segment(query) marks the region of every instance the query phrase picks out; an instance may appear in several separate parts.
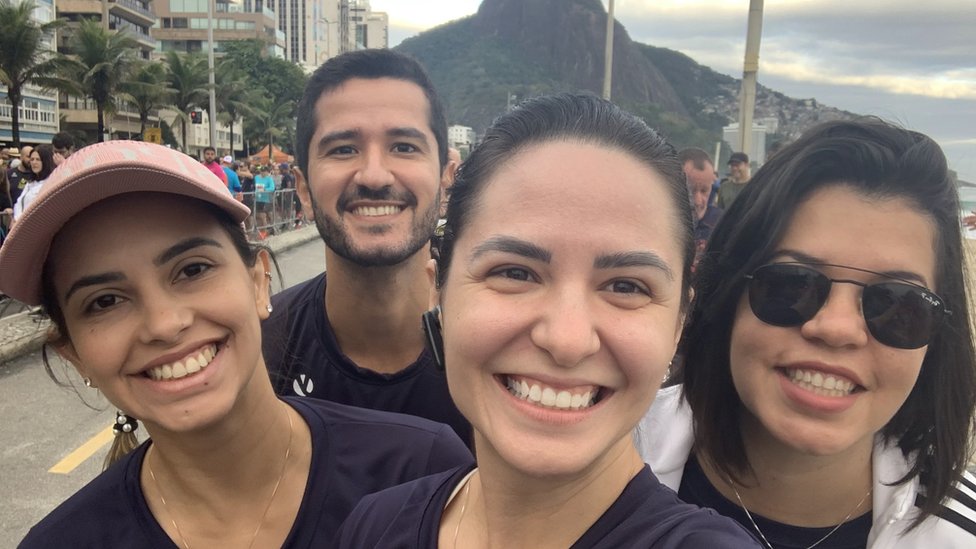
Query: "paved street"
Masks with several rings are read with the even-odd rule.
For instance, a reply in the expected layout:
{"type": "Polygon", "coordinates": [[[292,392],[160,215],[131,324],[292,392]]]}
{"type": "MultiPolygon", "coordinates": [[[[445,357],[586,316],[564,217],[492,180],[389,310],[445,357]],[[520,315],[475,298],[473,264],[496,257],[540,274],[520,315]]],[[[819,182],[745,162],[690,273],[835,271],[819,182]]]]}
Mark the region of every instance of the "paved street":
{"type": "MultiPolygon", "coordinates": [[[[97,475],[112,435],[108,429],[114,419],[114,410],[95,391],[85,388],[74,370],[54,358],[51,366],[58,377],[70,383],[69,387],[59,387],[45,373],[41,355],[38,351],[0,366],[0,454],[2,458],[0,491],[0,547],[15,547],[30,527],[65,499],[97,475]],[[49,471],[60,463],[65,472],[59,473],[49,471]]],[[[278,255],[286,286],[298,283],[321,272],[324,262],[324,247],[318,238],[278,255]]]]}

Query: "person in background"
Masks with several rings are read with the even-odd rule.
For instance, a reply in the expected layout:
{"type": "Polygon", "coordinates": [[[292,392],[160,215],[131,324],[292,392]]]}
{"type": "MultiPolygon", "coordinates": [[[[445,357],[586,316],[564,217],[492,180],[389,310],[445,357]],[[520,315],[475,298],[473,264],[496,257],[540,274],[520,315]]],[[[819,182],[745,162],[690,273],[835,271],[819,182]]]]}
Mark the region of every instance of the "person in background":
{"type": "Polygon", "coordinates": [[[26,144],[19,150],[19,156],[14,159],[17,160],[16,165],[12,164],[7,174],[9,180],[11,200],[15,204],[31,178],[32,174],[30,166],[30,155],[34,148],[26,144]]]}
{"type": "Polygon", "coordinates": [[[464,441],[470,443],[470,427],[449,396],[446,379],[425,347],[419,320],[427,306],[428,282],[424,267],[430,256],[429,244],[438,218],[441,194],[453,178],[448,165],[447,128],[442,105],[426,72],[415,59],[389,49],[371,49],[345,53],[326,62],[311,75],[299,106],[296,138],[298,194],[307,220],[314,220],[325,246],[327,272],[275,295],[275,313],[264,323],[265,354],[279,393],[321,398],[352,405],[411,414],[450,424],[464,441]]]}
{"type": "Polygon", "coordinates": [[[10,188],[9,181],[6,170],[0,169],[0,245],[5,239],[6,235],[10,228],[12,219],[13,207],[9,192],[10,188]]]}
{"type": "Polygon", "coordinates": [[[567,95],[529,99],[496,120],[463,166],[452,190],[440,261],[431,260],[427,269],[433,285],[426,320],[431,346],[447,373],[452,397],[474,428],[477,467],[461,467],[365,497],[342,526],[338,547],[494,547],[573,548],[669,547],[748,548],[758,546],[745,530],[717,513],[680,502],[674,492],[661,485],[638,454],[631,431],[653,399],[677,344],[691,294],[689,277],[693,257],[691,212],[683,175],[673,147],[636,117],[595,96],[567,95]]]}
{"type": "Polygon", "coordinates": [[[710,205],[709,200],[714,180],[714,166],[708,153],[698,148],[686,148],[678,151],[678,160],[682,165],[692,204],[695,224],[694,231],[694,237],[696,252],[694,265],[699,263],[709,236],[721,217],[722,210],[716,206],[710,205]]]}
{"type": "Polygon", "coordinates": [[[643,457],[665,484],[678,491],[683,500],[714,509],[734,519],[760,537],[767,547],[870,548],[976,548],[976,478],[967,473],[976,408],[976,357],[964,253],[958,221],[960,202],[941,148],[929,137],[873,118],[825,123],[809,130],[766,162],[715,228],[697,273],[694,309],[683,339],[684,365],[674,374],[675,386],[662,390],[640,427],[643,457]]]}
{"type": "Polygon", "coordinates": [[[54,151],[54,159],[55,165],[59,165],[75,151],[75,139],[67,132],[62,131],[55,134],[52,138],[51,144],[54,151]]]}
{"type": "Polygon", "coordinates": [[[228,190],[235,196],[241,192],[241,183],[238,175],[235,169],[233,157],[228,154],[221,159],[221,167],[226,177],[227,185],[228,190]]]}
{"type": "Polygon", "coordinates": [[[25,186],[13,207],[13,219],[14,223],[32,203],[40,192],[43,186],[56,167],[54,159],[54,151],[52,145],[42,144],[32,150],[30,154],[29,161],[31,172],[30,180],[25,186]]]}
{"type": "Polygon", "coordinates": [[[212,146],[208,146],[204,150],[202,163],[227,187],[227,177],[223,169],[218,161],[216,151],[212,146]]]}
{"type": "Polygon", "coordinates": [[[255,191],[256,219],[256,227],[258,231],[258,235],[261,240],[267,237],[268,232],[273,232],[272,222],[273,208],[273,194],[276,188],[274,180],[272,176],[270,167],[266,165],[259,166],[259,173],[254,179],[255,191]]]}
{"type": "Polygon", "coordinates": [[[751,175],[751,169],[748,155],[741,152],[737,152],[732,154],[728,163],[729,171],[729,177],[721,182],[716,205],[723,210],[727,210],[749,182],[751,175]]]}
{"type": "Polygon", "coordinates": [[[275,396],[261,353],[260,320],[270,314],[270,256],[247,242],[240,223],[249,213],[205,167],[174,149],[133,141],[108,141],[79,150],[54,173],[33,206],[24,213],[0,250],[0,291],[24,303],[41,306],[53,322],[48,345],[71,364],[86,385],[120,409],[109,467],[30,530],[20,546],[25,549],[60,547],[332,547],[339,524],[363,495],[425,475],[472,463],[470,453],[449,427],[418,418],[312,400],[275,396]],[[134,435],[139,420],[150,437],[139,445],[134,435]]]}

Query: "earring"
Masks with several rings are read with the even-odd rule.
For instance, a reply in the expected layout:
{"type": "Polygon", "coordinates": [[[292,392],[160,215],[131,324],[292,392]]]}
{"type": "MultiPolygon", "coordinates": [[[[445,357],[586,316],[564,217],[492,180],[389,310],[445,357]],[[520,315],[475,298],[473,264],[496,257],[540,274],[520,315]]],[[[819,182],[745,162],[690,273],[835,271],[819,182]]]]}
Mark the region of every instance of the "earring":
{"type": "Polygon", "coordinates": [[[120,409],[117,413],[116,421],[112,428],[115,435],[125,434],[134,432],[138,427],[138,421],[134,418],[125,414],[120,409]]]}
{"type": "Polygon", "coordinates": [[[266,271],[264,274],[269,280],[270,282],[273,278],[272,274],[270,271],[266,271]]]}
{"type": "Polygon", "coordinates": [[[91,378],[87,377],[84,377],[83,380],[84,385],[89,388],[93,387],[91,378]]]}
{"type": "Polygon", "coordinates": [[[270,303],[269,303],[266,308],[269,314],[273,312],[273,305],[270,303]]]}
{"type": "Polygon", "coordinates": [[[445,367],[443,345],[443,340],[441,330],[440,314],[441,310],[440,306],[437,306],[433,309],[422,314],[422,322],[428,346],[439,370],[444,371],[445,367]]]}

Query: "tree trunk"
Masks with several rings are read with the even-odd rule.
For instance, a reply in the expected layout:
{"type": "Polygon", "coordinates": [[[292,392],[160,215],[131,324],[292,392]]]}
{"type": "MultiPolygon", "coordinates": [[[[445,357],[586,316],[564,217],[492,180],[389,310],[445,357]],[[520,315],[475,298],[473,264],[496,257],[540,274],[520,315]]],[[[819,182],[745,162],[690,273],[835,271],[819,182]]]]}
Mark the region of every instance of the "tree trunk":
{"type": "Polygon", "coordinates": [[[144,139],[145,133],[146,128],[148,120],[148,113],[140,113],[140,139],[144,139]]]}
{"type": "Polygon", "coordinates": [[[104,140],[104,116],[103,105],[99,102],[96,103],[97,115],[97,142],[102,143],[104,140]]]}
{"type": "Polygon", "coordinates": [[[234,130],[233,117],[229,122],[229,129],[230,145],[229,147],[230,151],[230,155],[232,158],[235,157],[234,148],[234,133],[233,128],[234,130]]]}
{"type": "Polygon", "coordinates": [[[273,164],[274,163],[273,158],[273,137],[269,132],[269,146],[268,144],[269,150],[268,156],[269,160],[269,165],[273,164]]]}
{"type": "Polygon", "coordinates": [[[11,114],[12,128],[12,139],[13,145],[20,150],[21,146],[19,132],[19,106],[22,99],[20,85],[15,88],[9,88],[7,93],[8,99],[12,106],[11,114]]]}

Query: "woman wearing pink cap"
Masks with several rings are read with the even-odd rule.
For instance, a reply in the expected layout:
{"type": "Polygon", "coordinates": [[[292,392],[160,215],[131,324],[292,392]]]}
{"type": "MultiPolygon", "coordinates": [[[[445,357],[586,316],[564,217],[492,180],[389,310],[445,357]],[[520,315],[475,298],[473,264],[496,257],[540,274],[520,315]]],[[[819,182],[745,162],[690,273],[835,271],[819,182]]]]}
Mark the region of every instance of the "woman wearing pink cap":
{"type": "Polygon", "coordinates": [[[53,321],[49,345],[75,368],[87,386],[100,391],[121,411],[117,431],[132,432],[137,417],[152,437],[131,452],[121,451],[116,462],[32,529],[23,542],[23,547],[288,547],[329,546],[338,525],[363,494],[470,461],[469,453],[448,427],[415,418],[346,407],[314,399],[279,399],[273,392],[261,353],[260,322],[271,311],[269,255],[247,243],[240,224],[250,214],[205,167],[177,151],[146,143],[109,142],[82,149],[63,162],[19,220],[0,253],[0,290],[22,302],[42,305],[53,321]]]}

